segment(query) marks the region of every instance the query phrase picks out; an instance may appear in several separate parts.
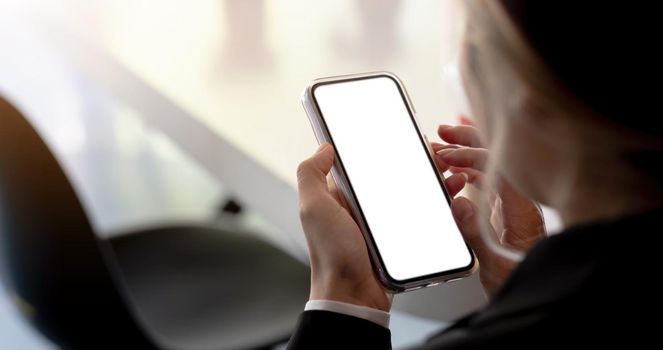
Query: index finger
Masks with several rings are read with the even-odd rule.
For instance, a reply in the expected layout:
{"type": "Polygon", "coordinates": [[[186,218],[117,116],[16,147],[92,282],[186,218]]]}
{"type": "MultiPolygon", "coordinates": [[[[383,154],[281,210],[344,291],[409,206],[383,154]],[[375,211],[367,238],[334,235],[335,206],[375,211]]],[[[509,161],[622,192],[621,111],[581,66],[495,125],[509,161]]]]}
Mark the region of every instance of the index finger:
{"type": "Polygon", "coordinates": [[[485,143],[483,140],[479,131],[476,127],[468,125],[460,125],[456,126],[446,125],[440,125],[438,128],[438,133],[439,137],[448,143],[472,147],[485,147],[485,143]]]}

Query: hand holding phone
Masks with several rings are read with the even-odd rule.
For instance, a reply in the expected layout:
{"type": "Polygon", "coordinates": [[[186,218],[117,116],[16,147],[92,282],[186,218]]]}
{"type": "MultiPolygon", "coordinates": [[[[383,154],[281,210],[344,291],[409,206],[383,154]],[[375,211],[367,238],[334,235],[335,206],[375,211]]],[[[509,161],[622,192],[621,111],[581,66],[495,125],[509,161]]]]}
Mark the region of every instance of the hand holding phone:
{"type": "Polygon", "coordinates": [[[297,171],[301,221],[307,239],[311,264],[311,281],[310,300],[334,300],[389,311],[391,304],[391,298],[377,280],[374,274],[362,233],[344,204],[333,182],[327,182],[327,176],[334,162],[334,151],[330,144],[323,144],[312,156],[301,163],[297,171]]]}
{"type": "MultiPolygon", "coordinates": [[[[419,288],[462,277],[472,273],[476,266],[474,256],[463,240],[449,209],[450,195],[445,188],[441,177],[435,168],[430,148],[418,128],[413,109],[399,80],[389,73],[375,73],[318,80],[307,89],[302,100],[319,142],[334,144],[333,158],[329,154],[331,148],[323,148],[300,167],[300,192],[302,204],[302,219],[308,239],[335,239],[335,233],[319,238],[323,234],[309,233],[307,229],[314,231],[334,231],[335,219],[343,218],[344,225],[353,218],[355,230],[362,234],[365,242],[360,243],[354,234],[355,244],[343,248],[355,251],[354,258],[370,259],[377,277],[385,288],[397,292],[419,288]],[[339,193],[334,205],[329,199],[334,197],[332,192],[319,190],[327,186],[325,176],[329,166],[339,193]],[[326,213],[309,199],[316,195],[326,197],[333,214],[326,213]],[[318,190],[311,190],[311,184],[318,184],[318,190]],[[347,208],[340,206],[341,197],[347,208]]],[[[319,259],[329,258],[329,252],[313,251],[311,256],[314,273],[319,259]]],[[[327,273],[362,272],[352,268],[346,269],[340,268],[327,273]]],[[[326,250],[325,246],[316,243],[309,248],[326,250]]],[[[344,231],[336,234],[345,235],[344,231]]]]}
{"type": "MultiPolygon", "coordinates": [[[[332,300],[370,307],[388,312],[391,305],[391,297],[377,278],[373,270],[363,236],[334,183],[327,181],[326,175],[330,172],[334,159],[334,151],[330,144],[323,144],[312,156],[301,163],[298,169],[298,182],[302,223],[309,245],[309,254],[311,258],[312,279],[310,295],[310,300],[332,300]]],[[[445,180],[445,185],[452,197],[465,186],[465,177],[461,174],[454,174],[445,180]]]]}

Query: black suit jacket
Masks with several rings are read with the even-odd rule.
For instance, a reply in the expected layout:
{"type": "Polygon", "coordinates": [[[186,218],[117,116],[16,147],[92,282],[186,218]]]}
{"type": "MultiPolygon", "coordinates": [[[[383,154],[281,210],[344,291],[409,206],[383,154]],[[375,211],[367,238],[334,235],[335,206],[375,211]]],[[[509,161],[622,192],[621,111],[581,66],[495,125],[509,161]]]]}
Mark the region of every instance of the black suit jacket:
{"type": "MultiPolygon", "coordinates": [[[[652,348],[663,339],[663,330],[658,330],[659,321],[647,321],[644,316],[649,315],[655,320],[661,316],[659,299],[663,298],[658,287],[660,276],[658,255],[662,253],[660,223],[663,218],[663,209],[622,219],[574,228],[544,240],[533,248],[486,307],[458,321],[449,328],[431,338],[417,349],[472,349],[549,348],[562,349],[581,346],[594,347],[604,344],[619,348],[652,348]]],[[[390,330],[369,321],[328,311],[305,311],[300,316],[298,326],[289,343],[288,349],[391,349],[390,330]]]]}

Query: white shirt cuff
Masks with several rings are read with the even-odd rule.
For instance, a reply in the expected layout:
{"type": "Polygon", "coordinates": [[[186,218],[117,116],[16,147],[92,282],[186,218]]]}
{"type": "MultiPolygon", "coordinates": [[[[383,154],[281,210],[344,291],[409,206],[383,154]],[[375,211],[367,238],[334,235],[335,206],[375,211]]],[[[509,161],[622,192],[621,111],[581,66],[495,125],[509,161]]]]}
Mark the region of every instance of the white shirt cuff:
{"type": "Polygon", "coordinates": [[[328,300],[309,300],[305,306],[305,311],[314,310],[318,310],[334,312],[356,317],[364,319],[375,323],[389,329],[390,315],[388,312],[368,307],[356,305],[348,303],[328,300]]]}

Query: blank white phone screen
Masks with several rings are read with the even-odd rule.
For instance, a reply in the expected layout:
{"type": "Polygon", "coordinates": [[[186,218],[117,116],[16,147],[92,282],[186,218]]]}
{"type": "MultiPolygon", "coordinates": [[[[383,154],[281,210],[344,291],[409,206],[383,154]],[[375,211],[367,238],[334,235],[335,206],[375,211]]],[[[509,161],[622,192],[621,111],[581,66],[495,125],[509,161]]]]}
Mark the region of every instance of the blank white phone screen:
{"type": "Polygon", "coordinates": [[[313,94],[367,225],[377,247],[387,273],[393,280],[402,281],[470,266],[472,258],[453,219],[450,208],[436,173],[397,84],[388,76],[319,85],[315,87],[313,94]]]}

